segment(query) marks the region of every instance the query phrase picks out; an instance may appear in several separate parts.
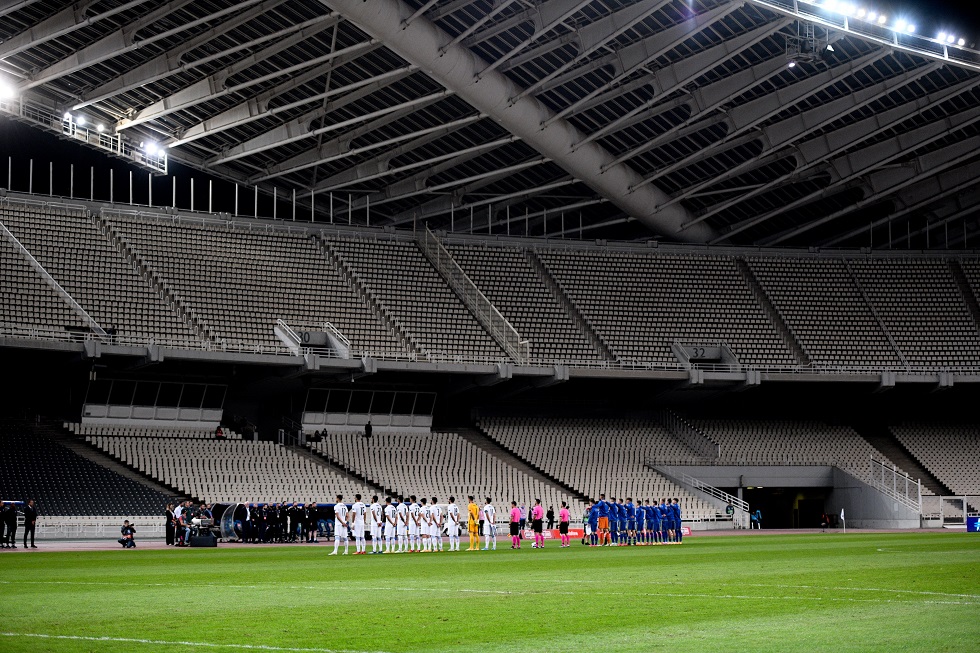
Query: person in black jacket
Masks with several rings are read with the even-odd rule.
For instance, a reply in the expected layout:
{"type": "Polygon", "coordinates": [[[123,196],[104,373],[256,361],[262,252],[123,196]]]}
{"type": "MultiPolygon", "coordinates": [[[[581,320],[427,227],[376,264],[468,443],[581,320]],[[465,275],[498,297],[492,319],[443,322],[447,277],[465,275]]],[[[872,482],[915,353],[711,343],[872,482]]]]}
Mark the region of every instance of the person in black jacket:
{"type": "Polygon", "coordinates": [[[9,548],[16,549],[16,539],[17,521],[18,511],[14,503],[8,503],[7,508],[4,513],[4,519],[6,528],[7,538],[9,548]]]}
{"type": "Polygon", "coordinates": [[[7,544],[6,525],[6,519],[7,503],[0,503],[0,548],[8,548],[7,544]]]}
{"type": "Polygon", "coordinates": [[[24,510],[25,522],[25,528],[23,540],[24,549],[28,548],[27,540],[30,533],[30,548],[37,548],[35,544],[35,532],[38,513],[36,509],[34,499],[29,499],[24,510]]]}
{"type": "Polygon", "coordinates": [[[173,546],[175,543],[175,534],[176,536],[174,507],[172,503],[166,505],[165,514],[165,542],[167,546],[173,546]]]}

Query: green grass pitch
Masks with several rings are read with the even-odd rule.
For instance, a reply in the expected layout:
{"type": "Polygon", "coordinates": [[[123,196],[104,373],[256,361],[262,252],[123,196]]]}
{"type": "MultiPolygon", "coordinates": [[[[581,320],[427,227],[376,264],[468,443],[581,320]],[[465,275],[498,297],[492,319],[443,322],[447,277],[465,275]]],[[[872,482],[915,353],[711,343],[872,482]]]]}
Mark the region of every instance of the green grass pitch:
{"type": "Polygon", "coordinates": [[[681,546],[591,549],[584,547],[510,550],[502,541],[496,552],[326,557],[331,545],[228,547],[209,549],[0,554],[0,652],[303,651],[399,652],[578,651],[762,652],[821,651],[976,651],[980,645],[980,537],[965,533],[816,534],[690,537],[681,546]]]}

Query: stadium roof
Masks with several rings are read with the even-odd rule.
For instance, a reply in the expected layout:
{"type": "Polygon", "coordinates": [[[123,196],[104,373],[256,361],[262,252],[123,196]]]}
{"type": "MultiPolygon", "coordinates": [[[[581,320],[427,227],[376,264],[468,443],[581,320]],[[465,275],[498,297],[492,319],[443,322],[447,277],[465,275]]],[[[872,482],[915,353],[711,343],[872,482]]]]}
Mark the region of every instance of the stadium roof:
{"type": "Polygon", "coordinates": [[[920,36],[904,22],[830,0],[211,0],[15,0],[0,8],[0,77],[15,89],[0,105],[8,113],[57,116],[57,130],[66,111],[71,129],[107,128],[91,138],[154,164],[145,148],[158,143],[171,158],[215,176],[308,202],[311,191],[323,211],[332,192],[362,223],[404,225],[423,220],[435,228],[502,233],[672,240],[749,245],[866,245],[870,227],[898,242],[925,229],[941,229],[951,247],[980,230],[980,53],[959,41],[920,36]]]}

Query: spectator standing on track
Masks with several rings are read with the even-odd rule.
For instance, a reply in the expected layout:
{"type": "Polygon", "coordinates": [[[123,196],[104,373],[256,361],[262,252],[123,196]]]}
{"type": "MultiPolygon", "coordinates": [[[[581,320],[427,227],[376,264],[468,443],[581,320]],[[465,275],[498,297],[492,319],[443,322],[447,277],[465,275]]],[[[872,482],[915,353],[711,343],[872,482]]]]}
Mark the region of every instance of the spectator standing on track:
{"type": "Polygon", "coordinates": [[[528,511],[525,504],[522,502],[519,509],[520,513],[519,530],[519,538],[523,539],[524,535],[524,531],[526,527],[528,515],[528,511]]]}
{"type": "Polygon", "coordinates": [[[16,536],[18,511],[16,505],[12,502],[8,503],[3,516],[5,523],[8,544],[9,548],[16,549],[16,536]]]}
{"type": "Polygon", "coordinates": [[[7,503],[0,503],[0,548],[7,548],[6,525],[6,517],[7,503]]]}
{"type": "Polygon", "coordinates": [[[550,505],[546,514],[547,524],[547,528],[550,530],[554,528],[555,514],[553,507],[550,505]]]}
{"type": "Polygon", "coordinates": [[[175,515],[173,503],[168,503],[165,510],[165,542],[166,546],[173,546],[175,543],[175,515]]]}
{"type": "Polygon", "coordinates": [[[34,500],[30,498],[24,510],[25,522],[25,527],[23,543],[24,549],[28,548],[27,540],[30,533],[31,544],[30,548],[37,548],[34,541],[35,535],[36,523],[38,515],[35,505],[34,500]]]}

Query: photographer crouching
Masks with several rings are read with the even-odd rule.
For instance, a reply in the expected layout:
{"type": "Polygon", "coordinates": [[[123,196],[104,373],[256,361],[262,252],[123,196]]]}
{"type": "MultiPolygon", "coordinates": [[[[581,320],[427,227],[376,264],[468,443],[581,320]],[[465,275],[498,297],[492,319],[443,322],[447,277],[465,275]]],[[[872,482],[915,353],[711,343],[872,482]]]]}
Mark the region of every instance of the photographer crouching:
{"type": "Polygon", "coordinates": [[[136,548],[135,535],[136,530],[134,526],[130,524],[129,520],[125,520],[121,528],[121,538],[117,540],[124,548],[136,548]]]}

